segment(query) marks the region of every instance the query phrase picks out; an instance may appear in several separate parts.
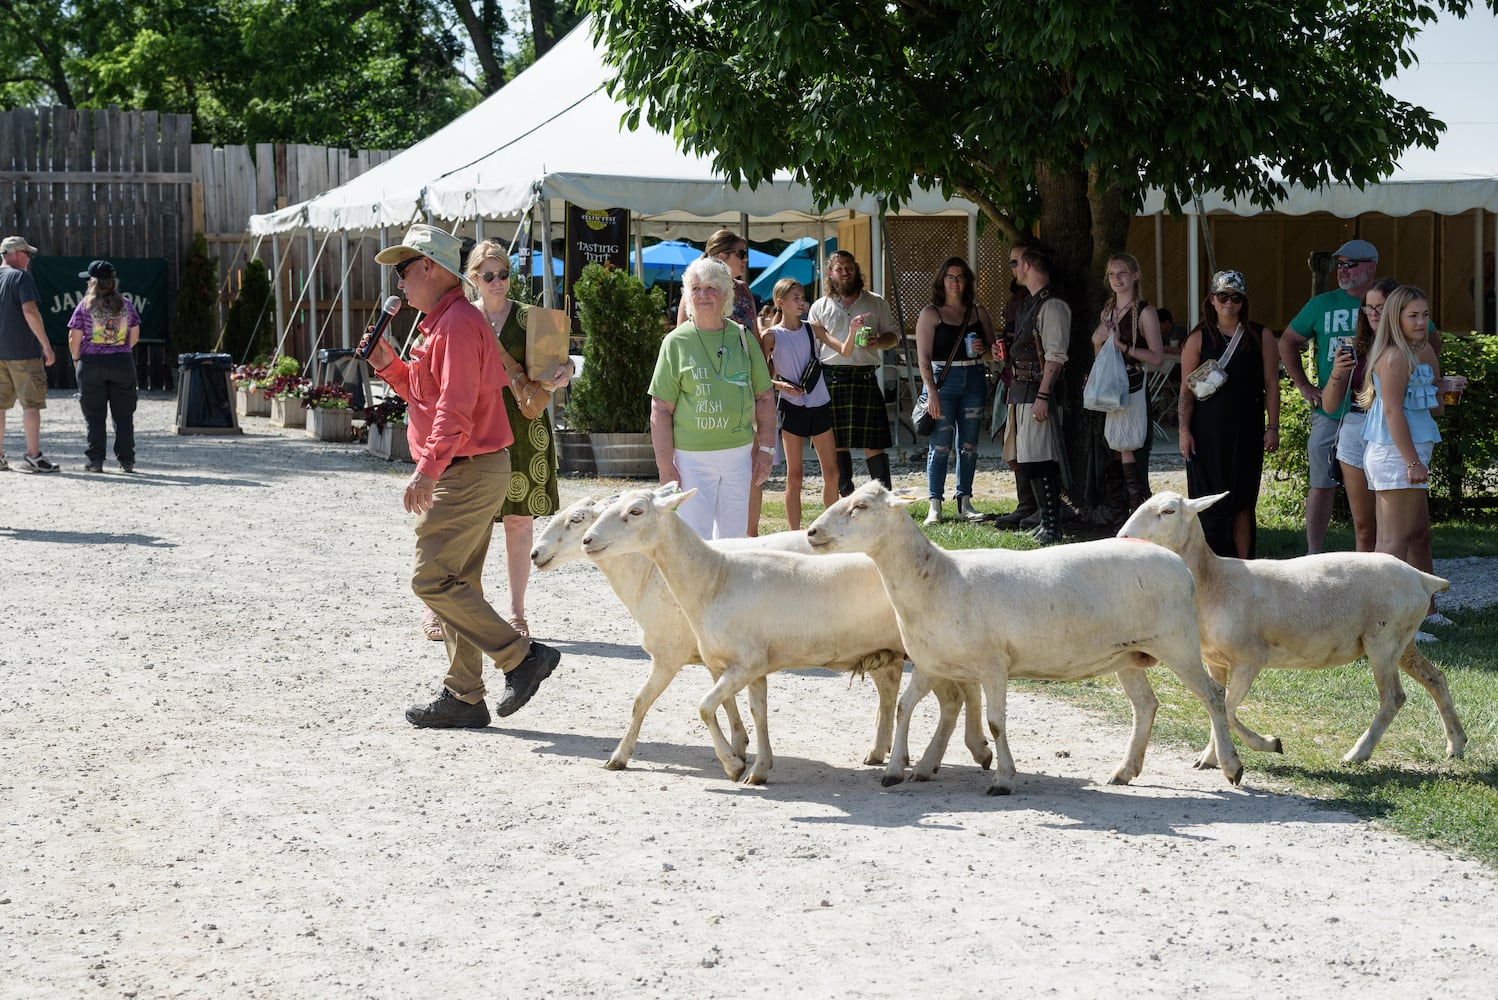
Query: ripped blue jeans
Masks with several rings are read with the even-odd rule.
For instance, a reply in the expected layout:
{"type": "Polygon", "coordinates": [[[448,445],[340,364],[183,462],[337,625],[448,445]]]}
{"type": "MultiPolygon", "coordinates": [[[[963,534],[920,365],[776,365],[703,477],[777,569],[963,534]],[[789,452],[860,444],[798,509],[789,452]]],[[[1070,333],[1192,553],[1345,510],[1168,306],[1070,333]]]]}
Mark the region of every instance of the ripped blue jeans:
{"type": "MultiPolygon", "coordinates": [[[[929,498],[943,501],[950,454],[954,444],[958,449],[956,498],[971,497],[977,462],[977,447],[987,390],[984,367],[980,365],[960,365],[951,368],[939,391],[942,415],[929,439],[926,471],[929,498]]],[[[938,363],[934,367],[935,376],[939,379],[944,365],[938,363]]]]}

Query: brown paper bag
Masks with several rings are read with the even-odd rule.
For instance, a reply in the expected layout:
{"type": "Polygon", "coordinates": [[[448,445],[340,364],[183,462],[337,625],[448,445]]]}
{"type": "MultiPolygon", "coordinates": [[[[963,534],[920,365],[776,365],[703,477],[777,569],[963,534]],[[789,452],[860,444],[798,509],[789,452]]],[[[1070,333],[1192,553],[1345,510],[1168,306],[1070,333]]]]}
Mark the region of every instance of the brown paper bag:
{"type": "Polygon", "coordinates": [[[554,376],[558,368],[568,361],[569,338],[571,330],[570,317],[566,311],[530,305],[527,314],[526,339],[526,363],[527,375],[533,379],[549,379],[554,376]]]}

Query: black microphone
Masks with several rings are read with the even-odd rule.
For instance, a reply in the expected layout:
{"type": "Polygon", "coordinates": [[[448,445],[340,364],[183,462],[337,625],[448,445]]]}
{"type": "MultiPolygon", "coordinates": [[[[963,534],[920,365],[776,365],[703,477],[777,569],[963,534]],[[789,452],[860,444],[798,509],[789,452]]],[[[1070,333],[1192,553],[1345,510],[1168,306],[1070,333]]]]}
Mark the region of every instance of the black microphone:
{"type": "Polygon", "coordinates": [[[385,301],[380,314],[364,339],[356,349],[356,356],[362,359],[368,359],[373,352],[374,348],[393,318],[402,309],[402,298],[398,295],[391,295],[385,301]]]}

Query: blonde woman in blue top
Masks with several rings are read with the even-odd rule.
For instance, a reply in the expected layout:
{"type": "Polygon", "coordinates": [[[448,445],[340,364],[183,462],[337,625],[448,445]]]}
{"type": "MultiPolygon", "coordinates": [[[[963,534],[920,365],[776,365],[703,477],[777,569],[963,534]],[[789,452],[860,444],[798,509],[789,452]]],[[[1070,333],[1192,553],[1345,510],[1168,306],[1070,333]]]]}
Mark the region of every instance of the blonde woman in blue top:
{"type": "Polygon", "coordinates": [[[1434,418],[1442,409],[1434,383],[1440,374],[1436,351],[1430,340],[1430,311],[1428,297],[1417,287],[1405,285],[1394,290],[1386,300],[1371,350],[1371,376],[1357,394],[1357,401],[1367,412],[1362,435],[1367,443],[1363,458],[1366,478],[1375,495],[1376,523],[1376,549],[1417,565],[1410,557],[1411,547],[1428,546],[1430,530],[1428,502],[1429,461],[1436,442],[1442,440],[1434,418]]]}

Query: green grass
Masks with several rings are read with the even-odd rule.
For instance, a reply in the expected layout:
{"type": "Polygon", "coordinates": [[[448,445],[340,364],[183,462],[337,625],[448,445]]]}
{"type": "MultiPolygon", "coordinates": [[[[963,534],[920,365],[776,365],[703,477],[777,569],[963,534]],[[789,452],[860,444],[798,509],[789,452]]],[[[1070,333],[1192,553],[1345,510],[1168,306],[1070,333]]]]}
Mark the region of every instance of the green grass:
{"type": "MultiPolygon", "coordinates": [[[[1437,630],[1440,642],[1421,649],[1447,675],[1456,707],[1469,739],[1465,760],[1447,761],[1441,721],[1428,694],[1415,682],[1401,675],[1408,700],[1365,765],[1345,765],[1340,760],[1366,728],[1377,708],[1377,694],[1366,659],[1332,670],[1261,672],[1239,713],[1244,724],[1263,734],[1281,737],[1284,754],[1259,753],[1239,747],[1250,783],[1312,796],[1329,807],[1377,821],[1409,838],[1460,851],[1498,870],[1498,655],[1498,607],[1452,612],[1458,624],[1437,630]]],[[[1201,750],[1209,733],[1203,708],[1167,669],[1150,671],[1161,704],[1152,741],[1201,750]]],[[[1076,684],[1016,682],[1023,687],[1092,709],[1113,721],[1128,725],[1130,708],[1114,677],[1076,684]]],[[[1440,523],[1433,528],[1435,558],[1498,555],[1498,520],[1440,523]]],[[[947,522],[924,531],[943,548],[1033,548],[1036,544],[1025,535],[980,525],[947,522]]],[[[1281,558],[1304,554],[1303,526],[1260,521],[1259,549],[1266,557],[1281,558]]],[[[761,532],[785,530],[783,503],[765,498],[761,532]]],[[[1351,550],[1351,528],[1333,525],[1327,548],[1351,550]]],[[[803,528],[822,511],[806,491],[803,528]]],[[[1012,503],[978,503],[979,510],[1012,510],[1012,503]]],[[[912,517],[924,517],[925,503],[911,506],[912,517]]]]}

